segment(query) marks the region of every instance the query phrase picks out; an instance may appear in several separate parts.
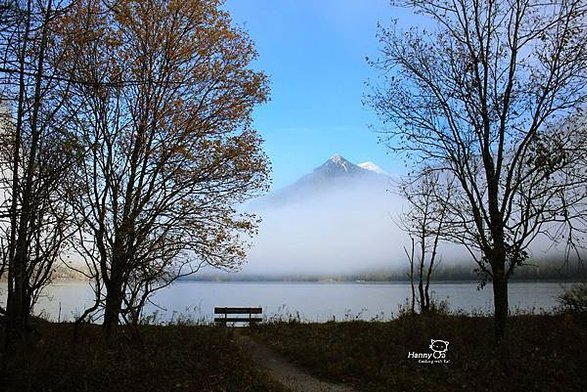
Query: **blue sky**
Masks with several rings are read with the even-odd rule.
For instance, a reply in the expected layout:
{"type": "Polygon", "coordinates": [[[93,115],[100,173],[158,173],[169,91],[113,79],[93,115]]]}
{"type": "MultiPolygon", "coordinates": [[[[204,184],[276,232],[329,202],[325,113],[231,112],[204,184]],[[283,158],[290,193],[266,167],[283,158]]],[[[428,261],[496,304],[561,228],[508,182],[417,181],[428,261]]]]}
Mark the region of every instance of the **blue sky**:
{"type": "Polygon", "coordinates": [[[391,19],[398,16],[398,10],[391,7],[388,0],[227,0],[225,7],[231,14],[235,24],[245,28],[255,43],[260,57],[253,66],[268,73],[271,84],[271,101],[255,110],[255,126],[265,138],[265,149],[272,161],[274,189],[287,185],[319,165],[335,153],[339,153],[354,163],[373,161],[387,171],[396,172],[401,171],[401,162],[389,154],[378,142],[378,135],[369,126],[378,127],[379,123],[373,112],[361,102],[366,89],[365,81],[377,77],[365,61],[365,56],[374,57],[378,56],[377,21],[387,26],[391,19]]]}

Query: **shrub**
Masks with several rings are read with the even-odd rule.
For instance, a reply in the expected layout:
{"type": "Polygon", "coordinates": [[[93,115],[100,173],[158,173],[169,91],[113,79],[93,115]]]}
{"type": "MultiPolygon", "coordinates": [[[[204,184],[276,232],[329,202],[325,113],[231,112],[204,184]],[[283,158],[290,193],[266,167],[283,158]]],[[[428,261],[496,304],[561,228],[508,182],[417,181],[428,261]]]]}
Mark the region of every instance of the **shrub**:
{"type": "Polygon", "coordinates": [[[560,310],[574,314],[585,316],[587,315],[587,283],[581,283],[574,286],[567,290],[561,295],[558,297],[558,301],[560,304],[560,310]]]}

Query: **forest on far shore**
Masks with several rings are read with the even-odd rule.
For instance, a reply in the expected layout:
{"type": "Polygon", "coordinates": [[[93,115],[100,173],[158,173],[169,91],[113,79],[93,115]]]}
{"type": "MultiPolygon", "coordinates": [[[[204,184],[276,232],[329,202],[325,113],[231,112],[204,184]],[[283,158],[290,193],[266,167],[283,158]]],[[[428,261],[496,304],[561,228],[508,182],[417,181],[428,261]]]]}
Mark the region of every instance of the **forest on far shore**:
{"type": "MultiPolygon", "coordinates": [[[[409,282],[409,265],[401,268],[384,268],[361,271],[350,273],[330,274],[326,273],[322,274],[317,273],[311,274],[298,273],[268,274],[257,274],[226,272],[205,272],[182,279],[193,281],[278,281],[317,282],[324,281],[347,282],[409,282]]],[[[583,280],[587,277],[587,272],[582,262],[577,260],[570,262],[554,258],[534,262],[530,262],[515,271],[511,277],[511,281],[537,281],[560,282],[575,282],[583,280]]],[[[480,277],[475,269],[476,265],[472,262],[455,264],[441,263],[436,266],[431,277],[431,282],[440,281],[480,281],[480,277]]],[[[418,279],[417,273],[414,280],[418,279]]]]}

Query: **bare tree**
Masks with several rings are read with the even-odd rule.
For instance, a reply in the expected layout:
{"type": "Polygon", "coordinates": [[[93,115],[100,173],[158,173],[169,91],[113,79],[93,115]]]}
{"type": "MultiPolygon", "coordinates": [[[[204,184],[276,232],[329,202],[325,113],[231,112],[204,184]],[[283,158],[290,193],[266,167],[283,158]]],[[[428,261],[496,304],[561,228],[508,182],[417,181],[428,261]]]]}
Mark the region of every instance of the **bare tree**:
{"type": "Polygon", "coordinates": [[[67,120],[62,116],[63,98],[69,86],[60,72],[59,65],[64,51],[54,39],[55,20],[63,11],[66,3],[58,1],[25,1],[7,0],[0,3],[0,93],[4,105],[0,152],[0,185],[2,189],[0,234],[2,262],[0,273],[7,275],[7,345],[16,338],[26,336],[31,311],[41,290],[50,280],[53,269],[72,231],[70,216],[71,210],[64,201],[62,186],[71,176],[71,168],[80,154],[75,139],[67,130],[67,120]]]}
{"type": "Polygon", "coordinates": [[[78,249],[86,259],[96,294],[96,304],[84,314],[103,309],[105,330],[108,335],[119,322],[139,323],[143,307],[154,291],[166,286],[179,277],[196,272],[203,265],[234,269],[245,260],[246,237],[255,234],[257,218],[237,211],[234,206],[267,186],[268,162],[261,148],[261,139],[251,127],[251,113],[254,106],[265,101],[268,91],[266,76],[247,67],[257,54],[245,33],[231,26],[229,15],[220,9],[221,1],[122,0],[106,6],[102,1],[80,1],[69,15],[64,30],[76,37],[70,44],[71,71],[86,83],[76,85],[71,113],[80,141],[89,151],[79,171],[77,188],[82,192],[76,203],[77,214],[82,220],[78,249]]]}
{"type": "Polygon", "coordinates": [[[557,242],[575,234],[573,228],[585,227],[585,199],[584,156],[587,136],[581,118],[587,99],[587,53],[586,4],[584,0],[558,0],[545,2],[533,0],[480,1],[468,0],[395,1],[394,4],[412,7],[435,25],[432,31],[413,29],[403,33],[394,26],[381,30],[382,58],[371,63],[385,76],[385,86],[375,89],[367,99],[388,126],[388,145],[392,150],[407,153],[414,165],[431,165],[455,179],[459,190],[445,203],[449,213],[445,238],[466,246],[493,286],[497,338],[505,333],[508,310],[508,278],[528,258],[528,247],[537,237],[546,236],[557,242]]]}
{"type": "Polygon", "coordinates": [[[410,270],[409,274],[412,293],[411,310],[415,312],[415,302],[419,305],[420,313],[428,313],[432,308],[432,302],[430,294],[430,281],[439,257],[438,252],[439,241],[443,238],[448,209],[444,199],[451,198],[453,186],[451,182],[442,182],[441,173],[435,171],[427,167],[418,174],[405,179],[399,185],[399,193],[409,202],[409,209],[400,216],[398,226],[410,236],[410,249],[403,248],[410,264],[410,270]],[[415,277],[418,281],[418,296],[416,302],[415,277]],[[436,192],[443,190],[440,195],[436,192]]]}

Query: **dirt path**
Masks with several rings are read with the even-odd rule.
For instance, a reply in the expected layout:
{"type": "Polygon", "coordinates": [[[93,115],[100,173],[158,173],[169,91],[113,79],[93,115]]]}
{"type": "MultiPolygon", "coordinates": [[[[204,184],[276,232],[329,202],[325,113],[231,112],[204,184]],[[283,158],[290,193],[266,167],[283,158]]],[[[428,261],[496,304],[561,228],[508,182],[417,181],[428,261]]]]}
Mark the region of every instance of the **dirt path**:
{"type": "Polygon", "coordinates": [[[354,392],[355,390],[347,386],[333,384],[319,380],[289,362],[282,356],[278,354],[263,344],[256,341],[248,336],[239,333],[237,337],[250,354],[252,358],[259,366],[263,367],[272,378],[285,386],[295,392],[354,392]]]}

